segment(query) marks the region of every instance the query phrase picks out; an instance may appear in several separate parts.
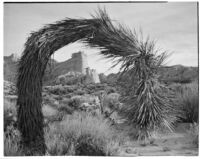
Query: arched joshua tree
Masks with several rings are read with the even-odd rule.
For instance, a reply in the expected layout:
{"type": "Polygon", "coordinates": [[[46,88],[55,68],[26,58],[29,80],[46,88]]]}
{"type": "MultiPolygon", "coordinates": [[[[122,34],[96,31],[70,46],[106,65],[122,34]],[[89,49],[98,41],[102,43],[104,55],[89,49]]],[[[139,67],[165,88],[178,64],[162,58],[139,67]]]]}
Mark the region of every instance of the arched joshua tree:
{"type": "Polygon", "coordinates": [[[21,140],[23,148],[25,151],[26,155],[44,155],[46,150],[43,127],[43,116],[41,108],[42,98],[42,80],[47,63],[53,53],[57,50],[67,45],[80,40],[87,45],[91,47],[96,47],[100,49],[100,53],[106,57],[115,60],[116,64],[122,62],[122,67],[121,68],[123,72],[130,72],[130,76],[138,76],[138,86],[137,90],[130,99],[134,99],[134,103],[131,108],[129,116],[134,124],[135,122],[141,130],[147,130],[154,127],[155,124],[163,124],[170,127],[171,122],[165,112],[171,109],[171,107],[162,95],[161,97],[156,88],[160,86],[156,76],[157,70],[165,57],[164,53],[157,55],[155,53],[154,44],[149,41],[140,41],[138,38],[136,33],[119,24],[114,25],[104,10],[99,10],[96,16],[94,16],[90,19],[68,19],[47,25],[38,31],[32,33],[25,44],[25,48],[19,63],[17,84],[18,92],[18,96],[17,105],[19,106],[18,113],[18,124],[22,139],[21,140]]]}

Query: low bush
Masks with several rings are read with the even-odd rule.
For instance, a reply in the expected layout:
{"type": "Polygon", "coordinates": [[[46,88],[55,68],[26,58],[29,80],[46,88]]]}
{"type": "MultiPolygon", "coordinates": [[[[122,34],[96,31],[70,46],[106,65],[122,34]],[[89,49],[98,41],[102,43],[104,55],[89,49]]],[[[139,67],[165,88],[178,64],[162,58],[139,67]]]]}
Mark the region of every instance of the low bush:
{"type": "Polygon", "coordinates": [[[70,98],[66,98],[66,97],[61,100],[63,101],[59,101],[63,104],[68,105],[68,103],[72,100],[70,98]]]}
{"type": "Polygon", "coordinates": [[[64,112],[68,114],[71,114],[76,110],[72,107],[68,106],[68,104],[60,104],[58,107],[58,111],[60,112],[64,112]]]}
{"type": "Polygon", "coordinates": [[[183,85],[180,87],[176,89],[179,91],[176,91],[177,96],[177,100],[179,105],[180,110],[183,112],[182,119],[183,122],[198,122],[199,114],[199,105],[198,88],[198,83],[194,82],[189,84],[183,85]]]}
{"type": "Polygon", "coordinates": [[[105,97],[103,103],[104,101],[104,105],[105,105],[111,109],[112,109],[116,108],[119,103],[119,99],[120,95],[117,93],[111,93],[106,96],[105,97]]]}
{"type": "Polygon", "coordinates": [[[80,89],[79,88],[76,92],[77,95],[83,95],[88,93],[84,90],[80,89]]]}
{"type": "Polygon", "coordinates": [[[70,98],[74,96],[74,93],[68,93],[64,95],[63,94],[63,98],[70,98]]]}
{"type": "Polygon", "coordinates": [[[79,109],[82,103],[87,103],[97,105],[95,104],[99,104],[99,102],[98,97],[97,97],[93,95],[89,95],[87,94],[83,96],[78,95],[72,96],[71,99],[67,99],[63,100],[64,103],[71,107],[75,109],[79,109]]]}
{"type": "Polygon", "coordinates": [[[111,94],[106,94],[102,96],[100,96],[101,106],[101,111],[104,115],[107,119],[108,118],[115,112],[115,113],[119,111],[120,104],[119,100],[119,96],[121,96],[117,93],[109,93],[111,94]]]}
{"type": "Polygon", "coordinates": [[[63,99],[62,95],[57,95],[59,96],[55,96],[54,99],[58,101],[62,100],[63,99]]]}
{"type": "Polygon", "coordinates": [[[12,126],[8,126],[7,130],[6,131],[5,133],[4,131],[4,155],[7,156],[21,156],[23,155],[22,151],[20,147],[20,135],[19,131],[12,126]]]}
{"type": "Polygon", "coordinates": [[[47,90],[51,93],[57,95],[61,95],[66,93],[66,91],[63,87],[62,85],[55,85],[57,86],[52,86],[47,90]]]}
{"type": "Polygon", "coordinates": [[[4,99],[4,130],[6,130],[7,126],[14,125],[16,121],[17,112],[16,111],[16,106],[15,102],[12,102],[6,99],[4,99]]]}
{"type": "Polygon", "coordinates": [[[69,102],[68,101],[68,105],[76,110],[79,109],[79,108],[81,104],[81,98],[83,97],[79,96],[73,96],[69,102]]]}
{"type": "Polygon", "coordinates": [[[70,85],[72,86],[66,85],[64,85],[63,88],[64,88],[66,93],[74,93],[72,92],[76,91],[77,88],[76,85],[70,85]]]}
{"type": "Polygon", "coordinates": [[[73,115],[69,115],[65,116],[64,120],[58,124],[53,124],[49,126],[49,131],[45,132],[45,136],[48,152],[51,155],[77,155],[82,156],[80,155],[91,156],[100,156],[115,155],[118,153],[118,149],[121,143],[125,140],[110,126],[109,122],[104,119],[100,116],[95,117],[86,113],[81,113],[74,113],[73,115]]]}

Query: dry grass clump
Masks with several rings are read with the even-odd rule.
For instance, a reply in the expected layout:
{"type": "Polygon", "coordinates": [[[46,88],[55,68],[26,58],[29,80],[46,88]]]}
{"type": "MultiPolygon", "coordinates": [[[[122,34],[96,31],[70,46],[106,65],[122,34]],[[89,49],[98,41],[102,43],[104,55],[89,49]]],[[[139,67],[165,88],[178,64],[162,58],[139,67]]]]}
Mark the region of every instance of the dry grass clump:
{"type": "Polygon", "coordinates": [[[58,108],[59,113],[60,112],[63,112],[69,114],[71,114],[76,110],[68,105],[62,104],[60,104],[58,108]]]}
{"type": "Polygon", "coordinates": [[[82,101],[82,97],[80,96],[73,96],[68,103],[69,106],[77,110],[77,108],[78,110],[80,106],[82,101]]]}
{"type": "Polygon", "coordinates": [[[177,94],[177,99],[179,106],[183,113],[182,118],[183,121],[186,122],[198,122],[199,114],[199,105],[198,88],[198,83],[196,82],[194,82],[189,84],[183,85],[178,87],[176,92],[177,94]]]}
{"type": "Polygon", "coordinates": [[[8,126],[7,130],[6,131],[5,133],[4,131],[4,155],[7,156],[21,156],[23,155],[20,145],[20,135],[19,131],[12,126],[8,126]]]}
{"type": "Polygon", "coordinates": [[[64,120],[58,124],[53,124],[49,126],[49,131],[46,131],[45,135],[47,150],[50,155],[76,155],[95,156],[99,156],[116,155],[120,144],[124,141],[115,130],[110,127],[109,122],[105,120],[101,117],[95,117],[86,113],[73,113],[75,114],[66,116],[64,120]]]}
{"type": "Polygon", "coordinates": [[[8,126],[14,124],[16,121],[16,114],[17,116],[16,107],[16,103],[14,102],[12,102],[6,99],[4,99],[4,131],[7,127],[8,126]]]}

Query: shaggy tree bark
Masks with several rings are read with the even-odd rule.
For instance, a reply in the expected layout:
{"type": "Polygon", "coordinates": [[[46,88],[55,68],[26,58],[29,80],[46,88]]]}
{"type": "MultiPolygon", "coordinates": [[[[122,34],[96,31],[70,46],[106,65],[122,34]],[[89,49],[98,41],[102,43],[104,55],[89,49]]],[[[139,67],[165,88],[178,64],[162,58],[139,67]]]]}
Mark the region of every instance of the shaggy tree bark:
{"type": "Polygon", "coordinates": [[[23,149],[25,154],[28,155],[41,155],[45,154],[46,147],[45,144],[43,126],[43,117],[41,105],[42,101],[42,81],[40,77],[42,77],[42,72],[41,71],[42,67],[40,66],[41,62],[35,57],[27,59],[26,63],[22,61],[24,61],[26,57],[27,56],[23,56],[20,63],[18,79],[17,88],[18,86],[18,98],[17,105],[19,106],[17,115],[18,123],[18,127],[21,133],[23,149]],[[31,67],[28,69],[27,71],[27,67],[31,67]]]}
{"type": "Polygon", "coordinates": [[[24,51],[22,56],[19,62],[18,73],[17,85],[18,93],[18,101],[17,99],[18,111],[17,115],[18,123],[18,127],[21,134],[21,142],[25,155],[44,155],[46,150],[43,127],[43,117],[41,103],[42,105],[42,80],[46,66],[50,57],[55,51],[68,44],[87,37],[90,36],[93,31],[94,25],[95,20],[75,20],[69,19],[50,25],[43,28],[37,32],[31,34],[26,43],[24,51]]]}

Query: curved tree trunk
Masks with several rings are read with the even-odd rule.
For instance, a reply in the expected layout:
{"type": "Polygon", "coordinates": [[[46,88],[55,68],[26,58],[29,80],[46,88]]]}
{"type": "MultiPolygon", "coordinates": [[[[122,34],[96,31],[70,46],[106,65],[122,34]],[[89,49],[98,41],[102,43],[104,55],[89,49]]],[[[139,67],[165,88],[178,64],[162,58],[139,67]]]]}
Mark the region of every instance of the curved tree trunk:
{"type": "Polygon", "coordinates": [[[55,24],[45,27],[37,32],[31,34],[27,41],[25,45],[25,49],[21,58],[19,62],[17,83],[18,95],[17,106],[18,104],[18,111],[17,115],[19,132],[21,132],[21,142],[25,155],[44,155],[46,150],[43,127],[42,101],[42,80],[46,66],[50,57],[55,51],[68,44],[84,38],[91,35],[93,31],[94,25],[94,20],[74,20],[68,19],[55,24]]]}
{"type": "MultiPolygon", "coordinates": [[[[41,62],[36,62],[35,65],[32,59],[27,60],[27,63],[23,63],[24,58],[22,58],[20,64],[18,79],[17,88],[18,86],[18,98],[17,105],[19,106],[17,115],[18,122],[18,126],[21,133],[22,141],[23,148],[25,155],[41,155],[45,154],[46,147],[45,144],[43,126],[43,117],[41,104],[42,102],[42,93],[41,95],[42,89],[42,75],[41,68],[39,64],[41,62]],[[31,68],[27,70],[27,65],[31,68]]],[[[34,61],[38,61],[36,57],[34,61]]]]}

